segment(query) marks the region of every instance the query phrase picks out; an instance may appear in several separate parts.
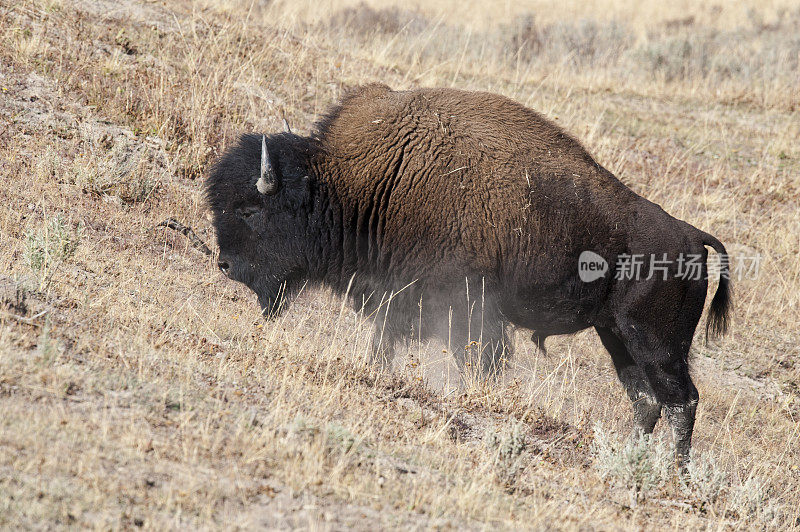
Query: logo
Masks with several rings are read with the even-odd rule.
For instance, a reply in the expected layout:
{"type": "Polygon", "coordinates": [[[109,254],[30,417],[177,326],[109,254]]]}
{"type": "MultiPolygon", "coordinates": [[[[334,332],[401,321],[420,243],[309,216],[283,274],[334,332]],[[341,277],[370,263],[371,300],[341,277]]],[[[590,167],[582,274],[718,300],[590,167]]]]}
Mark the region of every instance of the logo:
{"type": "Polygon", "coordinates": [[[588,283],[603,277],[609,268],[608,264],[603,257],[591,251],[583,251],[579,257],[579,276],[582,281],[588,283]]]}

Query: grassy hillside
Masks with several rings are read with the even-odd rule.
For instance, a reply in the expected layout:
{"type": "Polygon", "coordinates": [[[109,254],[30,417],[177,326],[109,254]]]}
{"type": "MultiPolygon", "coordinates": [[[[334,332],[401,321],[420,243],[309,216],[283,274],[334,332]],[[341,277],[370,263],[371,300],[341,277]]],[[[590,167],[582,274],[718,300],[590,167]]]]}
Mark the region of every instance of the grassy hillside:
{"type": "Polygon", "coordinates": [[[405,528],[775,528],[800,527],[800,361],[800,143],[800,10],[789,0],[708,3],[604,0],[588,8],[577,0],[501,2],[280,1],[0,0],[0,528],[405,528]],[[705,346],[700,332],[693,348],[693,374],[701,395],[691,475],[680,479],[670,466],[668,429],[660,424],[650,447],[628,440],[631,407],[594,332],[549,340],[547,356],[537,351],[524,330],[515,334],[517,355],[500,384],[462,383],[441,344],[412,342],[391,373],[377,373],[365,363],[370,322],[329,293],[311,287],[275,322],[261,320],[253,294],[225,277],[180,235],[156,226],[167,217],[178,218],[214,247],[202,193],[202,178],[211,160],[242,131],[279,131],[283,116],[302,134],[348,87],[379,80],[395,88],[447,86],[500,92],[541,111],[579,137],[598,160],[636,191],[723,241],[734,257],[761,256],[759,273],[734,280],[736,306],[731,334],[705,346]]]}

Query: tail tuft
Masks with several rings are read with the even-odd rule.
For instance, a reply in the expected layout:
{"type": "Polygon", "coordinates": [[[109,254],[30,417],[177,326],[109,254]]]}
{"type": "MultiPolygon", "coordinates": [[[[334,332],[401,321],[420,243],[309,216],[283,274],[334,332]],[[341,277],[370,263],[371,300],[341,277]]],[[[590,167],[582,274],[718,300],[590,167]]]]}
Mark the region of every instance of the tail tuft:
{"type": "Polygon", "coordinates": [[[730,281],[728,277],[721,276],[718,288],[711,302],[709,315],[706,326],[706,337],[716,337],[723,336],[727,331],[729,324],[731,305],[732,307],[730,281]]]}
{"type": "Polygon", "coordinates": [[[706,340],[710,337],[718,337],[724,335],[727,331],[729,324],[732,305],[732,289],[730,281],[729,258],[726,250],[722,243],[713,236],[703,233],[703,244],[711,247],[720,255],[720,276],[718,288],[711,302],[709,314],[706,326],[706,340]]]}

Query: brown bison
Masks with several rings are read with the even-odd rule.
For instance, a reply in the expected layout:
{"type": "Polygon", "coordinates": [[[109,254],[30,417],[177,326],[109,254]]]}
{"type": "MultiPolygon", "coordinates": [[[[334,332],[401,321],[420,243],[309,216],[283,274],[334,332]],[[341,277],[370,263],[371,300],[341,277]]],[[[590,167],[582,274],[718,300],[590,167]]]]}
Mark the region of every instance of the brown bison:
{"type": "MultiPolygon", "coordinates": [[[[510,346],[506,325],[530,329],[535,340],[595,327],[633,404],[635,427],[650,434],[663,410],[672,425],[678,455],[687,458],[699,395],[690,378],[687,361],[694,332],[702,313],[707,291],[707,245],[726,257],[724,247],[716,238],[666,213],[657,205],[637,195],[593,159],[577,140],[537,113],[501,95],[445,89],[394,91],[383,85],[370,85],[351,91],[306,138],[288,132],[267,136],[245,135],[215,163],[207,182],[207,197],[213,213],[219,248],[219,267],[227,276],[252,288],[268,318],[280,311],[284,300],[306,282],[321,284],[351,298],[355,306],[376,317],[372,356],[388,364],[397,341],[435,336],[449,343],[462,370],[474,355],[484,374],[496,372],[510,346]],[[687,275],[687,265],[694,263],[694,275],[687,275]]],[[[722,277],[711,305],[708,326],[717,334],[725,331],[729,306],[728,266],[723,262],[722,277]]]]}

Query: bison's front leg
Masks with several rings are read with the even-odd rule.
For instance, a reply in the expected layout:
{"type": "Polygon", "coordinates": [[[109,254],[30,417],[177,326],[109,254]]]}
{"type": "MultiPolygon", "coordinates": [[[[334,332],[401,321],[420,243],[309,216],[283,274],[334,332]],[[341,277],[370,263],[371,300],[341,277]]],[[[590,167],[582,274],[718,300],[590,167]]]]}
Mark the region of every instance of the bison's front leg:
{"type": "Polygon", "coordinates": [[[391,305],[383,303],[378,308],[365,310],[374,316],[374,322],[370,353],[370,362],[384,369],[391,368],[396,352],[395,347],[398,341],[407,339],[407,335],[410,330],[410,323],[401,298],[395,298],[391,305]]]}
{"type": "Polygon", "coordinates": [[[392,368],[391,367],[395,354],[395,349],[396,337],[387,329],[376,324],[373,331],[370,353],[370,363],[384,369],[392,368]]]}

